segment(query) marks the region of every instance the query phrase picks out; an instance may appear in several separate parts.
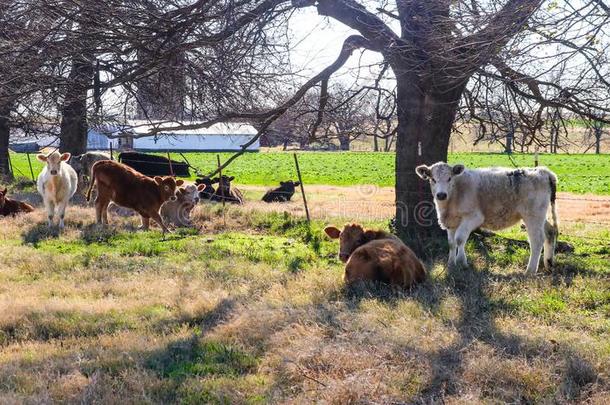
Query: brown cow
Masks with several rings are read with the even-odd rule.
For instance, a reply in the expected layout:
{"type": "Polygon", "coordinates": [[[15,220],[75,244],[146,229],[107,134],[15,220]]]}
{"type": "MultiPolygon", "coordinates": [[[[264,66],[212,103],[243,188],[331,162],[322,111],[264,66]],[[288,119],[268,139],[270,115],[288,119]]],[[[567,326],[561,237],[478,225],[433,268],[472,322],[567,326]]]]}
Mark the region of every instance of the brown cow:
{"type": "Polygon", "coordinates": [[[148,230],[151,218],[161,226],[164,233],[169,231],[159,214],[160,208],[165,201],[176,199],[176,189],[183,184],[183,180],[176,180],[172,177],[158,177],[150,178],[123,164],[115,161],[99,161],[94,164],[91,170],[91,180],[87,196],[89,202],[94,185],[97,181],[98,195],[95,201],[96,211],[96,223],[108,224],[107,207],[111,201],[118,205],[132,209],[142,216],[142,229],[148,230]]]}
{"type": "Polygon", "coordinates": [[[396,236],[384,231],[365,230],[358,224],[347,224],[342,232],[334,227],[325,227],[325,232],[332,238],[340,238],[340,259],[346,263],[344,279],[348,285],[359,281],[378,281],[406,288],[424,280],[426,275],[424,266],[414,253],[401,241],[396,236]]]}
{"type": "Polygon", "coordinates": [[[7,189],[5,186],[4,190],[0,190],[0,216],[14,216],[20,213],[28,213],[33,211],[34,209],[31,205],[24,202],[19,201],[10,199],[6,196],[7,194],[7,189]]]}
{"type": "Polygon", "coordinates": [[[339,259],[345,263],[354,250],[368,242],[379,239],[392,239],[400,241],[398,237],[388,232],[380,230],[374,230],[364,229],[361,225],[353,223],[355,224],[346,224],[342,231],[333,226],[329,226],[324,229],[324,231],[331,239],[340,239],[340,244],[339,259]]]}

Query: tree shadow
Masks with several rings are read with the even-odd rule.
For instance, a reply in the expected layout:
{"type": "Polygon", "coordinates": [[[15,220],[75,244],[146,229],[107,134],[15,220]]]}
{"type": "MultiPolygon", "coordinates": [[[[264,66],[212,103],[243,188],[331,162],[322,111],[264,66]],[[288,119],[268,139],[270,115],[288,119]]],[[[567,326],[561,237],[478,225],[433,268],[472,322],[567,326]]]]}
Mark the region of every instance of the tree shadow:
{"type": "MultiPolygon", "coordinates": [[[[433,311],[438,308],[438,303],[444,295],[453,295],[460,301],[462,310],[459,320],[453,324],[456,328],[459,336],[454,344],[432,353],[422,353],[427,358],[432,369],[432,377],[419,394],[417,401],[421,403],[443,402],[445,397],[458,394],[462,369],[464,365],[465,353],[471,345],[481,342],[490,346],[496,354],[504,358],[523,356],[527,358],[548,356],[558,349],[550,342],[536,342],[515,334],[507,333],[501,330],[496,323],[496,316],[508,310],[497,305],[491,301],[488,291],[491,283],[513,280],[526,280],[530,278],[524,274],[509,274],[505,275],[492,273],[489,268],[493,261],[489,253],[492,246],[483,241],[477,249],[485,260],[485,265],[481,270],[472,265],[468,269],[448,268],[444,283],[445,294],[439,293],[432,300],[420,295],[414,295],[421,304],[433,311]]],[[[567,364],[563,373],[563,382],[555,396],[561,395],[567,398],[577,398],[582,388],[597,378],[593,366],[573,350],[568,347],[567,364]],[[577,367],[570,366],[572,361],[577,367]]],[[[510,399],[520,402],[531,402],[535,399],[523,397],[510,399]]],[[[432,286],[433,290],[443,290],[437,286],[432,286]]],[[[587,269],[578,269],[585,274],[587,269]]]]}

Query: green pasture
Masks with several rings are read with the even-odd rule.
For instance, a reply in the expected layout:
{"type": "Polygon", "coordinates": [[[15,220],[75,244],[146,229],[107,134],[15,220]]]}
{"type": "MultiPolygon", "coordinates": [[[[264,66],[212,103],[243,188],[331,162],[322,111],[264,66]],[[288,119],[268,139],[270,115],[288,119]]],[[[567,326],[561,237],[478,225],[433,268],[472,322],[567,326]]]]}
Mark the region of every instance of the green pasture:
{"type": "MultiPolygon", "coordinates": [[[[308,184],[319,184],[345,186],[360,184],[374,184],[380,186],[394,186],[395,153],[363,152],[298,152],[299,160],[304,182],[308,184]]],[[[559,176],[559,191],[582,193],[610,194],[610,154],[598,155],[587,154],[573,155],[564,154],[550,155],[544,154],[539,156],[539,164],[547,166],[559,176]]],[[[234,161],[225,172],[236,177],[236,184],[272,185],[284,180],[297,178],[292,153],[274,152],[246,153],[234,161]]],[[[462,163],[470,167],[511,166],[534,166],[534,156],[530,154],[515,154],[510,157],[504,154],[478,153],[456,153],[449,156],[450,163],[462,163]]],[[[198,169],[204,174],[211,172],[216,166],[216,153],[185,153],[184,155],[190,164],[198,169]]],[[[30,177],[26,154],[12,154],[11,157],[15,173],[19,176],[30,177]]],[[[35,177],[43,166],[32,156],[33,170],[35,177]]],[[[226,161],[233,153],[220,153],[221,161],[226,161]]],[[[182,156],[176,153],[171,155],[173,160],[183,160],[182,156]]]]}

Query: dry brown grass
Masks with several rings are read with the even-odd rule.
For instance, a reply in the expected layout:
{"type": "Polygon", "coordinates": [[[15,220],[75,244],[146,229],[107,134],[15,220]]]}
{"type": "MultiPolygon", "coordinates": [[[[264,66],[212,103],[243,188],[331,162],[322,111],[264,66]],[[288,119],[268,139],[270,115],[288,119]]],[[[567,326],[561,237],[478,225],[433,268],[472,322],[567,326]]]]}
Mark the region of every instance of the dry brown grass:
{"type": "MultiPolygon", "coordinates": [[[[250,203],[245,207],[227,206],[224,221],[220,206],[199,206],[193,216],[200,229],[198,233],[176,233],[162,241],[160,233],[133,233],[139,219],[111,217],[114,232],[100,231],[90,226],[94,216],[92,207],[69,207],[66,231],[59,237],[45,231],[43,212],[0,221],[3,232],[0,237],[0,403],[9,403],[375,403],[570,403],[587,402],[603,404],[610,400],[610,335],[608,274],[598,262],[608,258],[601,248],[581,257],[560,256],[559,263],[567,274],[558,281],[549,274],[530,279],[522,277],[526,254],[519,249],[511,253],[506,246],[473,242],[469,248],[475,268],[447,272],[441,262],[428,263],[433,275],[414,291],[399,291],[376,285],[344,290],[341,264],[331,257],[336,251],[335,242],[315,238],[308,242],[290,231],[300,225],[290,218],[264,211],[296,212],[297,201],[286,206],[250,203]],[[288,233],[272,233],[266,223],[273,223],[288,233]],[[99,236],[100,243],[88,243],[99,236]]],[[[327,193],[312,192],[312,203],[329,209],[327,193]]],[[[315,222],[312,228],[317,232],[323,223],[315,222]]]]}

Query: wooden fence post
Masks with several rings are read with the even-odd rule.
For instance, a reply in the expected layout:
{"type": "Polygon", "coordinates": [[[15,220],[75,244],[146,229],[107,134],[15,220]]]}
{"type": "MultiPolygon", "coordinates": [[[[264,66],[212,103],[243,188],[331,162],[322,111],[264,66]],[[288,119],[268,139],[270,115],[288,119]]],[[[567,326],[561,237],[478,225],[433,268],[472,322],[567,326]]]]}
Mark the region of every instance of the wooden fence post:
{"type": "Polygon", "coordinates": [[[35,180],[33,170],[30,156],[29,152],[26,152],[27,157],[30,171],[31,177],[33,182],[37,181],[35,180]]]}
{"type": "Polygon", "coordinates": [[[219,189],[223,190],[223,194],[221,194],[222,202],[223,225],[224,226],[226,227],[225,206],[225,200],[227,196],[224,195],[223,182],[222,172],[222,168],[219,154],[217,154],[217,162],[219,174],[219,189]]]}
{"type": "Polygon", "coordinates": [[[167,151],[167,160],[169,164],[169,175],[173,177],[174,177],[174,168],[172,166],[172,160],[169,156],[169,151],[167,151]]]}
{"type": "Polygon", "coordinates": [[[300,169],[298,161],[297,154],[293,153],[296,168],[302,196],[306,214],[307,221],[309,224],[310,220],[310,216],[307,203],[306,196],[304,191],[304,187],[303,183],[300,169]]]}

